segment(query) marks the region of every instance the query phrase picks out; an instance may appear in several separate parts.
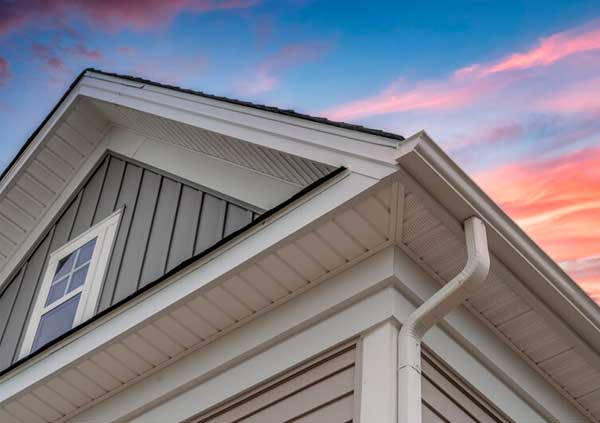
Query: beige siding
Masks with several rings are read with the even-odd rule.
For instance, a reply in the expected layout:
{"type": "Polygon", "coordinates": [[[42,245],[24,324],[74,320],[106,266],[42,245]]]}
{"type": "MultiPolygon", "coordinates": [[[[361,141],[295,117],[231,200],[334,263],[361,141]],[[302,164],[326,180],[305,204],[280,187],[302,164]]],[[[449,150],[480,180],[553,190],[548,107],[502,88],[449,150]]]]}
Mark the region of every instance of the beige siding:
{"type": "Polygon", "coordinates": [[[217,409],[196,418],[191,422],[198,423],[276,423],[291,422],[314,423],[343,423],[353,422],[355,376],[356,348],[352,345],[325,355],[290,371],[274,380],[258,387],[222,405],[217,409]]]}
{"type": "Polygon", "coordinates": [[[423,376],[422,380],[423,408],[423,423],[502,423],[510,421],[469,386],[462,381],[440,362],[426,352],[423,356],[423,376]]]}

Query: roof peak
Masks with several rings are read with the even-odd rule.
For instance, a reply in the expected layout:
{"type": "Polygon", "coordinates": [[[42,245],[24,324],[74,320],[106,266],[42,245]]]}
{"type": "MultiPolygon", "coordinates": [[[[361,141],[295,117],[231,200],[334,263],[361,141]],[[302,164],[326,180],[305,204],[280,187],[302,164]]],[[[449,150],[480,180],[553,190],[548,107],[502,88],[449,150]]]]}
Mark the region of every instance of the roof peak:
{"type": "Polygon", "coordinates": [[[175,85],[161,83],[147,79],[130,75],[109,72],[94,68],[87,68],[81,73],[84,74],[90,72],[112,77],[177,91],[210,99],[270,112],[314,122],[333,126],[344,129],[357,131],[398,141],[404,141],[406,138],[401,135],[386,131],[367,127],[360,125],[337,121],[329,120],[328,118],[316,116],[298,112],[292,109],[284,109],[269,105],[259,104],[244,100],[211,94],[201,91],[183,88],[175,85]]]}

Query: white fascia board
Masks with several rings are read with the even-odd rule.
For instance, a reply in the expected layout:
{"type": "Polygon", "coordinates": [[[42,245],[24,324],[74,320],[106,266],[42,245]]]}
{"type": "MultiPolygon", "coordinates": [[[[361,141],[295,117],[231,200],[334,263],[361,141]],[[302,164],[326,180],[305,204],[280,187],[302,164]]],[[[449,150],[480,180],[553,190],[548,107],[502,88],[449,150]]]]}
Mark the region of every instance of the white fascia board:
{"type": "Polygon", "coordinates": [[[327,132],[322,128],[328,125],[320,125],[315,129],[300,124],[301,119],[296,119],[293,124],[268,117],[258,115],[248,108],[237,110],[223,106],[224,103],[212,104],[201,97],[195,96],[188,98],[172,95],[172,91],[160,92],[150,90],[145,87],[132,86],[87,76],[80,82],[79,91],[82,95],[145,112],[198,127],[269,148],[337,167],[343,166],[351,168],[355,172],[380,179],[397,169],[394,159],[395,150],[393,146],[384,146],[356,140],[349,137],[327,132]]]}
{"type": "Polygon", "coordinates": [[[449,222],[451,227],[458,228],[457,223],[471,216],[477,215],[485,222],[488,229],[488,241],[491,253],[509,268],[524,285],[519,291],[521,295],[529,296],[529,302],[537,302],[531,305],[540,313],[596,367],[600,369],[600,309],[585,292],[504,213],[436,144],[423,130],[409,138],[399,146],[397,161],[403,171],[425,189],[445,210],[457,222],[449,222]]]}
{"type": "Polygon", "coordinates": [[[191,93],[130,80],[95,72],[90,70],[86,72],[86,76],[97,79],[137,88],[143,88],[148,91],[210,105],[215,107],[253,115],[267,119],[286,123],[291,125],[304,127],[358,141],[382,146],[395,147],[400,140],[341,127],[333,124],[322,123],[266,110],[262,110],[256,107],[242,105],[227,101],[191,93]]]}
{"type": "Polygon", "coordinates": [[[143,295],[95,322],[42,354],[33,358],[5,376],[0,381],[2,392],[1,403],[79,359],[124,335],[130,330],[151,318],[161,311],[187,298],[193,293],[220,278],[224,278],[242,264],[249,264],[262,253],[284,240],[291,235],[313,223],[374,185],[376,180],[352,173],[347,173],[342,175],[276,215],[269,218],[258,228],[196,263],[192,264],[178,274],[143,295]]]}
{"type": "Polygon", "coordinates": [[[164,404],[160,408],[160,416],[169,415],[168,419],[158,418],[157,411],[152,412],[140,421],[180,421],[215,404],[204,401],[221,401],[228,396],[221,390],[228,387],[231,395],[239,393],[244,387],[249,387],[337,344],[355,336],[386,319],[393,318],[397,304],[391,288],[393,275],[394,248],[387,248],[340,274],[252,321],[241,328],[209,344],[158,372],[103,401],[76,416],[72,421],[111,421],[116,422],[129,421],[159,404],[164,404]],[[234,367],[245,359],[265,350],[277,351],[277,361],[267,361],[263,369],[268,373],[256,381],[244,378],[236,383],[217,387],[221,395],[217,397],[201,395],[206,392],[206,381],[225,369],[234,367]],[[281,339],[293,339],[293,347],[288,343],[280,344],[281,339]],[[309,327],[311,335],[305,332],[309,327]]]}
{"type": "MultiPolygon", "coordinates": [[[[550,421],[563,422],[588,421],[577,407],[564,397],[549,383],[470,312],[466,308],[461,306],[449,314],[441,323],[430,330],[424,340],[425,345],[444,360],[453,369],[500,409],[518,422],[533,422],[550,421]],[[473,357],[465,359],[460,350],[467,350],[473,357]]],[[[413,309],[420,305],[440,289],[440,285],[407,255],[398,248],[395,263],[395,274],[398,288],[405,297],[414,304],[413,309]]],[[[399,316],[401,322],[407,319],[411,310],[399,316]]]]}
{"type": "MultiPolygon", "coordinates": [[[[388,329],[395,328],[414,311],[417,296],[429,296],[437,283],[397,247],[389,247],[264,315],[172,364],[143,380],[88,408],[73,418],[72,422],[89,422],[103,420],[118,422],[182,421],[288,369],[340,343],[361,335],[362,342],[378,341],[362,355],[357,371],[386,376],[386,367],[395,381],[394,334],[388,329]],[[373,336],[387,327],[385,338],[373,336]],[[389,350],[379,351],[382,340],[389,350]]],[[[579,413],[475,318],[466,311],[451,314],[442,328],[433,328],[424,342],[438,356],[494,404],[516,421],[539,423],[550,421],[585,421],[579,413]],[[522,390],[532,389],[530,396],[521,396],[522,390]]],[[[361,408],[358,413],[376,413],[376,408],[387,402],[376,394],[382,385],[367,382],[362,388],[370,392],[359,393],[361,408]]],[[[359,344],[359,351],[369,346],[359,344]]]]}

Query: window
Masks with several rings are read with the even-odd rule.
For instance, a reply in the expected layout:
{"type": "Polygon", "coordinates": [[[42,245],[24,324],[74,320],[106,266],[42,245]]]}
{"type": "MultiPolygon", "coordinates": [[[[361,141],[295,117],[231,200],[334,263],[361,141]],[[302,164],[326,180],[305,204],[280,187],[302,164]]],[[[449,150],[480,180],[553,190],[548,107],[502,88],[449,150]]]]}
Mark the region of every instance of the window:
{"type": "Polygon", "coordinates": [[[30,320],[23,343],[20,356],[22,357],[36,350],[60,336],[76,325],[92,317],[95,311],[101,287],[120,217],[120,211],[110,216],[50,255],[40,290],[30,320]]]}

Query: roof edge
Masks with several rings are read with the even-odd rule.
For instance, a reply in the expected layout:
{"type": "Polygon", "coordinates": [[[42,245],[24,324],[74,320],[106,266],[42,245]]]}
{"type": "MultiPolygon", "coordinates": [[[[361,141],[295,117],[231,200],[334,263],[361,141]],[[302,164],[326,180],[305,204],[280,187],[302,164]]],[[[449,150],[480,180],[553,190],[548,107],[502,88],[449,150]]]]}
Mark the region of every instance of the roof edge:
{"type": "MultiPolygon", "coordinates": [[[[452,189],[470,209],[480,216],[513,250],[523,258],[532,269],[545,279],[555,292],[562,296],[566,303],[573,308],[587,325],[593,327],[596,333],[600,334],[600,308],[563,269],[526,234],[429,136],[426,131],[422,130],[410,137],[399,146],[396,161],[402,167],[415,157],[422,163],[430,167],[441,181],[452,189]]],[[[589,345],[595,343],[587,337],[583,337],[589,345]]],[[[595,350],[600,354],[600,350],[596,346],[595,350]]],[[[581,331],[575,330],[581,336],[581,331]]],[[[551,307],[555,313],[558,311],[551,307]]]]}

